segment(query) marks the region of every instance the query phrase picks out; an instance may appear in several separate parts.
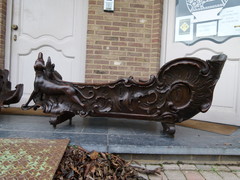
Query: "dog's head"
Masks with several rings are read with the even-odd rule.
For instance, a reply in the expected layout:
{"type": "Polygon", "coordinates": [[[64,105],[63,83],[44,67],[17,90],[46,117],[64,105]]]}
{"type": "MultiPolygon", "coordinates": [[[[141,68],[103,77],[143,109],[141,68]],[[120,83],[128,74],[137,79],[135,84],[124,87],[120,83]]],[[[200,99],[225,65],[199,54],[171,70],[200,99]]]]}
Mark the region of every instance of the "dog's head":
{"type": "Polygon", "coordinates": [[[35,62],[34,67],[35,71],[43,71],[45,68],[45,63],[43,59],[43,55],[41,52],[38,54],[38,58],[35,62]]]}

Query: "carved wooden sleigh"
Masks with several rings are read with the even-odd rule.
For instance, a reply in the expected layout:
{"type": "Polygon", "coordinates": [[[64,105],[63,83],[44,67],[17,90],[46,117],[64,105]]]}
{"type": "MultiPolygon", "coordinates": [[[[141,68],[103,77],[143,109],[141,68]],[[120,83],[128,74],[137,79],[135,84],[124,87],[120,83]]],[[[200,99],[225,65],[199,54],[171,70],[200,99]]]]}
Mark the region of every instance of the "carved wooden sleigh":
{"type": "Polygon", "coordinates": [[[9,81],[8,80],[9,71],[5,69],[3,70],[0,69],[0,111],[2,106],[3,107],[4,105],[8,105],[12,104],[17,103],[19,102],[22,96],[23,92],[23,84],[20,84],[16,85],[15,90],[11,90],[11,82],[9,81]]]}
{"type": "Polygon", "coordinates": [[[45,66],[42,53],[39,53],[38,58],[35,63],[34,68],[36,72],[36,76],[34,84],[34,90],[27,103],[22,106],[22,109],[28,109],[32,108],[36,109],[42,107],[44,112],[56,115],[56,119],[49,121],[55,127],[59,124],[69,119],[71,124],[71,118],[76,115],[85,116],[93,116],[125,118],[158,121],[162,123],[164,132],[174,135],[175,131],[175,124],[188,119],[200,112],[205,112],[210,108],[213,96],[214,88],[219,78],[227,56],[223,54],[211,57],[211,60],[206,61],[196,58],[182,58],[176,59],[167,63],[161,68],[156,76],[152,75],[148,81],[135,81],[132,77],[120,79],[112,83],[100,84],[96,84],[74,83],[63,81],[61,76],[58,72],[54,70],[54,66],[49,57],[45,66]],[[32,99],[36,103],[32,106],[28,106],[32,99]]]}

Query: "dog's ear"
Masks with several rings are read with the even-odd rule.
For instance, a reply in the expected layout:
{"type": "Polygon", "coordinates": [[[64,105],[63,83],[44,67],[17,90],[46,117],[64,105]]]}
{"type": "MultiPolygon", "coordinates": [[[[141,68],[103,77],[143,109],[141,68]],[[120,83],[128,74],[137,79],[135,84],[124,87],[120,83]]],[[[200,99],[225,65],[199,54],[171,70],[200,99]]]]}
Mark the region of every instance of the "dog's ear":
{"type": "Polygon", "coordinates": [[[38,57],[38,59],[43,59],[43,53],[41,52],[39,52],[38,57]]]}
{"type": "Polygon", "coordinates": [[[46,64],[46,67],[50,70],[54,70],[55,66],[55,64],[53,63],[51,63],[51,58],[49,56],[46,64]]]}

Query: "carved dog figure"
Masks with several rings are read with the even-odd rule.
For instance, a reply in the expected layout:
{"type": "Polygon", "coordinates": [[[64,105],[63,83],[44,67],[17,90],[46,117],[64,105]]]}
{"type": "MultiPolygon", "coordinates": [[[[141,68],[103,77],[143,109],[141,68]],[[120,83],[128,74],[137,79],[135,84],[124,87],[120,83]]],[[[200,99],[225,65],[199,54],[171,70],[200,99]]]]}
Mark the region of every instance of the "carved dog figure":
{"type": "Polygon", "coordinates": [[[135,81],[133,77],[120,79],[112,83],[100,84],[96,84],[74,83],[63,81],[60,74],[54,70],[54,66],[49,58],[45,66],[42,53],[40,53],[36,61],[34,67],[36,74],[34,85],[34,90],[27,103],[21,107],[25,109],[42,107],[44,112],[57,115],[56,119],[49,121],[54,127],[58,124],[70,119],[75,115],[88,116],[95,116],[114,117],[149,120],[158,121],[162,123],[164,132],[171,134],[175,134],[175,123],[181,122],[190,118],[200,112],[205,112],[210,108],[212,100],[214,88],[219,78],[227,56],[223,54],[211,57],[211,60],[206,61],[196,58],[181,58],[173,60],[167,63],[161,68],[156,76],[152,75],[148,81],[135,81]],[[34,107],[27,104],[33,100],[35,103],[34,107]]]}

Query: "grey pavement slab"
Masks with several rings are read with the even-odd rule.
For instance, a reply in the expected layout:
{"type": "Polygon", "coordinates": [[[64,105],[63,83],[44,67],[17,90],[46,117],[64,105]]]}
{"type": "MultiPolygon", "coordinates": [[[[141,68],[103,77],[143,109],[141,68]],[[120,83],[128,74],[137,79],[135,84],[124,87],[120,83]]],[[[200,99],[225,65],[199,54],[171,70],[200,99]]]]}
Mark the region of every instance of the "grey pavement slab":
{"type": "Polygon", "coordinates": [[[197,170],[197,168],[195,164],[179,164],[180,169],[184,171],[193,171],[197,170]]]}
{"type": "Polygon", "coordinates": [[[80,145],[88,150],[107,151],[111,153],[132,154],[138,154],[183,155],[231,155],[240,156],[240,130],[238,130],[229,136],[217,134],[190,128],[180,126],[176,126],[176,132],[174,138],[163,133],[161,123],[149,121],[112,118],[106,118],[92,117],[82,118],[76,115],[73,119],[71,126],[68,121],[58,125],[55,129],[49,124],[50,117],[44,116],[11,115],[0,115],[0,137],[23,138],[33,138],[58,139],[65,138],[70,139],[71,144],[80,145]]]}
{"type": "Polygon", "coordinates": [[[217,172],[211,171],[200,171],[201,175],[207,180],[222,180],[222,178],[217,172]]]}
{"type": "Polygon", "coordinates": [[[187,180],[205,180],[205,178],[197,171],[182,171],[187,180]]]}
{"type": "Polygon", "coordinates": [[[239,179],[238,176],[231,172],[229,172],[219,171],[218,174],[225,180],[235,180],[239,179]]]}
{"type": "Polygon", "coordinates": [[[184,172],[178,171],[174,171],[176,170],[172,171],[164,171],[164,173],[167,177],[169,180],[176,180],[177,177],[177,180],[187,180],[184,174],[182,173],[184,172]]]}

